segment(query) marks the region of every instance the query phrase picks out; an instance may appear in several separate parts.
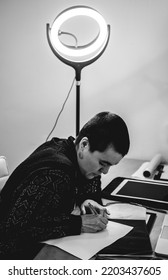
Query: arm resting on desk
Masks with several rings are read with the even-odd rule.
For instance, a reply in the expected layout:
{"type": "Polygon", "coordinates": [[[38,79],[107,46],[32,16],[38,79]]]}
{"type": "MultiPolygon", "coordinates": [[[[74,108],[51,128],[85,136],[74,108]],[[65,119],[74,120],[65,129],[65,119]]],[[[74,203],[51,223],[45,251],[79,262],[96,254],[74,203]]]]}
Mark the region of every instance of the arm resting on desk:
{"type": "Polygon", "coordinates": [[[6,253],[22,247],[27,246],[32,242],[40,242],[49,239],[63,237],[63,236],[80,234],[81,230],[81,217],[79,216],[71,215],[74,204],[75,194],[69,182],[69,176],[64,176],[60,177],[52,175],[51,180],[47,179],[46,170],[45,173],[38,176],[34,176],[26,180],[16,188],[16,190],[9,196],[10,190],[5,188],[2,193],[0,206],[2,211],[0,227],[1,245],[6,252],[6,253]]]}

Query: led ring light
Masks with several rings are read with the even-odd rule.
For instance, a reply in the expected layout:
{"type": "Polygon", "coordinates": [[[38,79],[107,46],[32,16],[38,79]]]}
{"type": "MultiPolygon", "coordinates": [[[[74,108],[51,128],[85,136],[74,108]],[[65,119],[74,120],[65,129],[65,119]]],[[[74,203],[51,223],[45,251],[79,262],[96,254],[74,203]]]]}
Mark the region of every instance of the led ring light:
{"type": "Polygon", "coordinates": [[[110,34],[110,25],[107,25],[103,17],[97,11],[92,8],[85,6],[73,6],[61,12],[55,19],[51,27],[47,23],[47,38],[51,49],[57,58],[61,60],[64,63],[74,68],[76,73],[76,135],[78,135],[80,124],[80,90],[81,70],[86,66],[96,61],[103,53],[107,46],[109,40],[110,34]],[[73,34],[66,32],[60,30],[62,24],[71,18],[75,17],[77,16],[84,16],[89,17],[96,21],[99,27],[99,32],[93,40],[89,43],[85,45],[81,46],[75,45],[77,46],[69,46],[63,43],[59,39],[60,34],[65,34],[73,36],[77,43],[77,38],[73,34]]]}
{"type": "Polygon", "coordinates": [[[50,37],[51,43],[56,52],[58,52],[61,56],[70,61],[75,62],[79,62],[78,58],[81,62],[87,60],[86,57],[88,55],[96,56],[99,54],[104,47],[108,39],[108,30],[106,22],[102,16],[102,15],[92,8],[85,6],[74,6],[61,12],[55,19],[50,30],[50,37]],[[99,27],[99,33],[93,41],[86,45],[77,47],[69,47],[62,43],[59,38],[60,29],[63,23],[72,18],[76,17],[77,16],[86,16],[91,18],[96,21],[99,27]]]}

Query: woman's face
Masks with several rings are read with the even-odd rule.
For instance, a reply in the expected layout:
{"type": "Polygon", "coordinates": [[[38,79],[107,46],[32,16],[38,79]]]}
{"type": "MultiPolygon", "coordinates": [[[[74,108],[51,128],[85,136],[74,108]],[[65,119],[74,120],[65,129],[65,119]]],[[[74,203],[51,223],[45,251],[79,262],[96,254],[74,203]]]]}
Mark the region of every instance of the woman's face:
{"type": "Polygon", "coordinates": [[[92,152],[90,152],[90,147],[89,142],[87,137],[83,137],[85,138],[82,138],[77,149],[77,157],[80,170],[83,175],[88,179],[93,179],[93,178],[102,174],[107,174],[109,170],[109,169],[112,165],[116,165],[121,160],[123,156],[114,150],[112,146],[110,146],[103,152],[96,151],[92,152]]]}

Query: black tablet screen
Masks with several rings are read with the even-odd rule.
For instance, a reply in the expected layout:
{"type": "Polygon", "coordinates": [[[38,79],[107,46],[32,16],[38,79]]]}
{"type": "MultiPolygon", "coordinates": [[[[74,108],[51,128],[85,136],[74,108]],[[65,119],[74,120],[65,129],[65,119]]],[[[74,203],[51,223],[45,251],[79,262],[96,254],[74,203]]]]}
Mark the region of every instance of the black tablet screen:
{"type": "Polygon", "coordinates": [[[131,181],[127,180],[125,185],[124,185],[114,194],[119,195],[133,197],[144,198],[153,200],[162,201],[168,202],[168,186],[166,185],[162,185],[152,184],[145,182],[142,183],[137,181],[131,181]]]}

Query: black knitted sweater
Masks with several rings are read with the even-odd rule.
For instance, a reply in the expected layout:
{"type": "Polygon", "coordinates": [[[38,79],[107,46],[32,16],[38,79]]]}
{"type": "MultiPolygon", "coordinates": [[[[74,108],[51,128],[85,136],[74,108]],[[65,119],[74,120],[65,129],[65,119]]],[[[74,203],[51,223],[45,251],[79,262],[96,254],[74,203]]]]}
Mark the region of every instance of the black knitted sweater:
{"type": "Polygon", "coordinates": [[[66,139],[54,138],[38,147],[29,157],[18,166],[10,176],[0,194],[0,259],[32,259],[43,246],[41,242],[49,239],[53,239],[71,235],[77,235],[81,233],[81,217],[71,214],[75,205],[80,205],[86,198],[94,199],[101,204],[101,198],[100,177],[90,180],[86,180],[81,174],[78,167],[76,151],[73,136],[66,139]]]}

